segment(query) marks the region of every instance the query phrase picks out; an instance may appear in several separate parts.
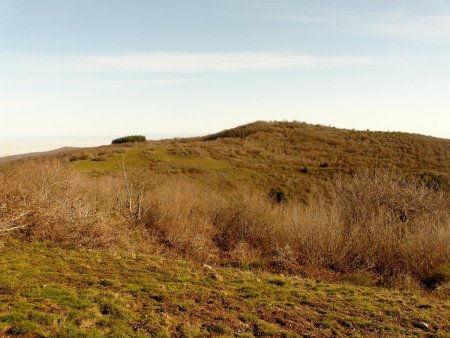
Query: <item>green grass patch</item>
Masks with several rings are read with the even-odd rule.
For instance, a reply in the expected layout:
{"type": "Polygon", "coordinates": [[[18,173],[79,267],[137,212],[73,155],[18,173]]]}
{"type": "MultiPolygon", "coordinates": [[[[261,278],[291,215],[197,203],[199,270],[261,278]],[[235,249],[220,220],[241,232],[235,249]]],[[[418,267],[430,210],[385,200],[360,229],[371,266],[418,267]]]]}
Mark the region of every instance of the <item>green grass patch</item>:
{"type": "Polygon", "coordinates": [[[387,336],[423,335],[427,333],[443,337],[449,329],[450,301],[430,295],[371,287],[326,283],[305,279],[278,276],[261,272],[249,272],[233,268],[217,268],[215,272],[224,277],[223,281],[212,280],[209,273],[200,265],[186,261],[139,255],[134,258],[130,255],[97,250],[65,249],[43,243],[24,242],[5,238],[0,253],[2,264],[0,271],[0,335],[80,337],[99,337],[103,336],[124,337],[216,336],[261,337],[294,337],[313,331],[317,336],[336,335],[375,336],[380,333],[387,336]]]}
{"type": "Polygon", "coordinates": [[[81,172],[106,172],[122,170],[123,168],[123,162],[125,159],[125,164],[127,168],[133,168],[142,167],[149,163],[149,160],[143,153],[145,149],[143,148],[131,148],[130,150],[124,153],[113,153],[108,155],[102,156],[102,160],[96,160],[96,158],[84,160],[79,160],[72,162],[74,169],[81,172]]]}
{"type": "Polygon", "coordinates": [[[151,153],[151,158],[161,161],[176,164],[183,167],[193,167],[201,169],[224,169],[229,168],[229,164],[225,161],[215,159],[209,156],[205,155],[202,157],[189,157],[179,156],[173,155],[168,153],[169,147],[159,147],[154,149],[151,153]]]}

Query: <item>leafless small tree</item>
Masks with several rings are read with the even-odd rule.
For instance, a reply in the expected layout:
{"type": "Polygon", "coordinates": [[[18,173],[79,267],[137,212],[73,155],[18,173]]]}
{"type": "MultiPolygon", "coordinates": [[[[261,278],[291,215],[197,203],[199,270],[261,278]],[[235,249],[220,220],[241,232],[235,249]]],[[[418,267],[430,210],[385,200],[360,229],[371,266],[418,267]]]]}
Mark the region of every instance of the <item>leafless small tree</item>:
{"type": "Polygon", "coordinates": [[[132,172],[129,172],[126,167],[125,157],[122,158],[122,168],[123,178],[125,185],[125,197],[121,195],[119,191],[117,194],[117,198],[116,209],[134,225],[139,224],[142,220],[144,215],[150,208],[144,206],[144,199],[149,190],[152,185],[147,176],[147,171],[140,170],[138,169],[132,172]]]}

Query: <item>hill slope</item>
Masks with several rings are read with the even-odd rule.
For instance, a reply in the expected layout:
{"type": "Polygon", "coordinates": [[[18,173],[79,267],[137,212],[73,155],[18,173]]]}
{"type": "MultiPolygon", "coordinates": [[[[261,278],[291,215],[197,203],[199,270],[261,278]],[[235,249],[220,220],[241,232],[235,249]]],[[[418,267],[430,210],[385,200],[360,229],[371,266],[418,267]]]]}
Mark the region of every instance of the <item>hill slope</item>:
{"type": "Polygon", "coordinates": [[[435,181],[445,187],[450,176],[450,140],[405,133],[375,132],[346,130],[294,122],[257,122],[201,138],[152,141],[126,147],[112,146],[72,153],[71,160],[75,169],[86,172],[105,173],[121,170],[123,154],[129,167],[143,166],[158,174],[187,176],[219,186],[234,186],[243,184],[267,191],[273,188],[281,189],[288,195],[305,202],[319,198],[326,192],[326,184],[337,174],[350,174],[357,170],[368,168],[401,173],[406,176],[422,177],[426,180],[435,181]]]}

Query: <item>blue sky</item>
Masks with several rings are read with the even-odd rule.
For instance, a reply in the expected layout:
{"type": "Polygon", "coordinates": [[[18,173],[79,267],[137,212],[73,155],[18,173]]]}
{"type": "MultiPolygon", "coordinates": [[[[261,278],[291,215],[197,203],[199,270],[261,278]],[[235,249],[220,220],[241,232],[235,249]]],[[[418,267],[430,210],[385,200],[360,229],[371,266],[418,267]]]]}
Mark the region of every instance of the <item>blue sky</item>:
{"type": "Polygon", "coordinates": [[[21,152],[51,146],[44,138],[52,139],[55,146],[67,141],[67,137],[109,141],[110,136],[138,133],[150,135],[188,135],[208,133],[256,120],[296,120],[348,128],[405,131],[450,138],[450,2],[446,0],[379,0],[371,1],[349,0],[226,0],[126,0],[0,0],[0,154],[17,152],[10,140],[22,139],[21,152]]]}

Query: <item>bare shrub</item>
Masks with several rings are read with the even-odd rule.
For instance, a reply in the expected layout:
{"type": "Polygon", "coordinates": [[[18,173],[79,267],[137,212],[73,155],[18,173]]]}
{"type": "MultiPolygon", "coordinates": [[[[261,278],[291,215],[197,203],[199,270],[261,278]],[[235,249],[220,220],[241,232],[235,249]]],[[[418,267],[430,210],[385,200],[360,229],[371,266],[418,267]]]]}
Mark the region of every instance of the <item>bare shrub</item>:
{"type": "MultiPolygon", "coordinates": [[[[2,174],[0,186],[0,204],[7,210],[14,210],[25,215],[20,219],[20,224],[23,228],[23,233],[34,238],[51,240],[70,245],[104,247],[117,243],[124,237],[117,234],[128,230],[120,226],[120,222],[115,221],[115,226],[108,225],[108,220],[114,219],[107,210],[100,208],[101,203],[109,204],[107,202],[90,198],[95,195],[99,197],[98,191],[94,193],[92,192],[100,187],[95,184],[93,186],[89,180],[74,173],[59,161],[37,160],[15,165],[2,174]]],[[[102,199],[109,195],[104,190],[102,199]]]]}
{"type": "Polygon", "coordinates": [[[193,258],[247,266],[262,266],[273,270],[298,271],[301,266],[310,266],[330,269],[341,272],[375,272],[383,283],[410,276],[420,280],[430,271],[450,261],[450,241],[449,202],[447,196],[414,182],[385,174],[367,172],[357,175],[349,181],[338,180],[333,191],[333,204],[326,200],[309,206],[293,203],[282,205],[273,204],[263,193],[244,188],[219,191],[205,185],[181,179],[165,181],[156,188],[147,202],[151,204],[147,224],[172,247],[193,258]]]}
{"type": "Polygon", "coordinates": [[[243,190],[245,191],[234,191],[218,205],[213,209],[212,221],[216,229],[215,242],[223,251],[229,251],[234,249],[240,242],[244,241],[261,249],[273,246],[270,242],[278,240],[274,236],[276,224],[276,215],[273,211],[274,209],[270,204],[264,195],[243,190]]]}
{"type": "Polygon", "coordinates": [[[205,261],[217,261],[218,254],[218,250],[213,241],[214,228],[209,220],[209,213],[213,204],[220,203],[217,195],[209,193],[205,194],[205,187],[185,179],[162,179],[159,183],[144,200],[145,207],[149,207],[149,211],[146,215],[146,223],[149,230],[161,237],[164,243],[189,256],[189,257],[201,259],[205,261]]]}
{"type": "Polygon", "coordinates": [[[324,201],[320,201],[307,207],[300,205],[295,205],[286,210],[286,213],[282,223],[284,235],[297,255],[297,260],[300,265],[324,267],[332,267],[333,263],[336,259],[340,245],[340,225],[339,221],[340,217],[339,211],[337,207],[324,201]]]}
{"type": "Polygon", "coordinates": [[[450,261],[450,219],[449,215],[450,205],[448,197],[441,192],[437,192],[413,181],[383,173],[366,172],[357,175],[349,182],[340,181],[335,190],[335,199],[341,214],[340,222],[341,226],[339,253],[334,263],[338,268],[345,270],[354,269],[373,269],[383,277],[388,277],[411,273],[420,277],[422,273],[450,261]]]}
{"type": "Polygon", "coordinates": [[[153,183],[146,170],[141,169],[127,170],[124,157],[123,160],[122,167],[123,189],[116,189],[116,210],[120,212],[128,221],[133,226],[139,225],[149,210],[149,208],[144,206],[144,199],[148,191],[153,185],[153,183]]]}
{"type": "Polygon", "coordinates": [[[330,199],[323,199],[308,206],[292,201],[281,204],[273,203],[265,193],[247,187],[219,186],[183,177],[150,177],[145,170],[127,171],[115,176],[91,177],[75,173],[63,163],[52,159],[17,162],[0,171],[0,234],[17,230],[26,236],[74,246],[140,248],[146,250],[157,243],[163,244],[164,248],[202,262],[264,268],[274,271],[298,272],[302,269],[326,269],[340,273],[365,273],[377,276],[382,283],[391,284],[401,280],[417,281],[433,286],[446,279],[437,273],[450,264],[450,200],[445,192],[432,189],[423,184],[384,173],[370,172],[359,173],[350,179],[341,178],[336,181],[330,199]]]}

